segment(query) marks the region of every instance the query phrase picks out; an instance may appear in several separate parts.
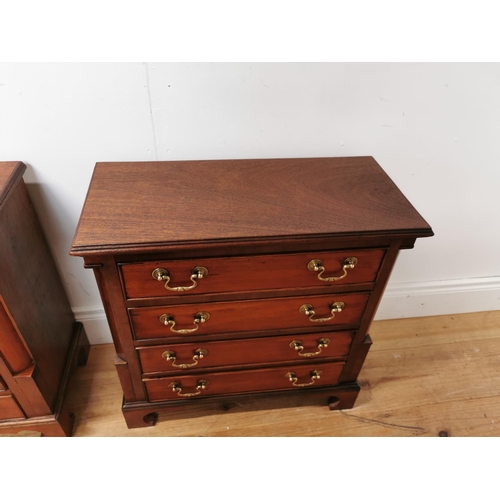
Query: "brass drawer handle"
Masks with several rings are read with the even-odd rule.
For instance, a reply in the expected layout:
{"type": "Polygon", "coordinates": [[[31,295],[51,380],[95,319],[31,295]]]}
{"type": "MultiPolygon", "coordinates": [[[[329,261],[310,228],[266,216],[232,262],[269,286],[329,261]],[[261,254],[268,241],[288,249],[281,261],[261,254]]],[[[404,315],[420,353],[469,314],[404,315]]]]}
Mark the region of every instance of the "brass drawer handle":
{"type": "Polygon", "coordinates": [[[182,329],[178,330],[174,329],[176,323],[173,316],[168,313],[164,314],[159,317],[159,321],[166,326],[170,326],[170,330],[174,333],[181,334],[187,334],[192,333],[197,331],[200,323],[203,323],[209,320],[210,316],[209,312],[199,312],[194,315],[194,320],[195,328],[189,329],[182,329]]]}
{"type": "Polygon", "coordinates": [[[176,364],[176,358],[177,360],[176,353],[173,351],[168,350],[162,353],[162,357],[167,361],[171,361],[173,367],[184,369],[192,367],[197,365],[199,360],[208,355],[208,349],[199,348],[194,351],[194,355],[192,359],[193,359],[194,363],[184,364],[176,364]]]}
{"type": "Polygon", "coordinates": [[[204,380],[202,379],[197,382],[196,388],[197,392],[193,393],[182,393],[182,387],[180,382],[175,381],[169,384],[169,387],[175,392],[177,392],[177,395],[183,397],[192,397],[201,394],[201,391],[206,389],[207,388],[209,384],[208,380],[204,380]]]}
{"type": "Polygon", "coordinates": [[[198,266],[193,269],[190,278],[193,284],[189,286],[172,287],[168,286],[171,278],[168,270],[163,268],[157,268],[152,271],[152,276],[154,280],[161,281],[165,281],[164,287],[168,290],[177,292],[188,291],[194,289],[198,284],[196,280],[204,278],[208,275],[208,269],[202,266],[198,266]]]}
{"type": "Polygon", "coordinates": [[[310,386],[314,384],[316,380],[320,379],[322,372],[323,371],[315,370],[311,372],[311,381],[312,382],[299,384],[298,379],[295,372],[289,372],[284,376],[290,381],[291,381],[294,386],[299,387],[303,387],[310,386]]]}
{"type": "Polygon", "coordinates": [[[314,259],[309,262],[307,266],[309,270],[314,272],[318,272],[317,276],[319,280],[329,282],[333,282],[338,281],[344,279],[347,275],[347,270],[355,267],[358,261],[356,257],[347,257],[343,262],[343,274],[338,277],[322,277],[322,275],[325,271],[322,261],[318,259],[314,259]]]}
{"type": "Polygon", "coordinates": [[[295,340],[289,343],[289,347],[298,351],[298,356],[308,357],[312,357],[317,355],[321,353],[323,348],[327,348],[330,342],[330,338],[321,338],[317,343],[318,350],[316,352],[312,352],[306,353],[302,352],[304,348],[302,342],[299,340],[295,340]]]}
{"type": "Polygon", "coordinates": [[[325,317],[314,318],[315,312],[313,306],[310,304],[305,304],[300,307],[298,311],[308,316],[309,321],[316,322],[324,322],[329,321],[335,317],[335,313],[340,313],[344,309],[345,305],[343,302],[335,302],[330,305],[331,316],[325,317]]]}

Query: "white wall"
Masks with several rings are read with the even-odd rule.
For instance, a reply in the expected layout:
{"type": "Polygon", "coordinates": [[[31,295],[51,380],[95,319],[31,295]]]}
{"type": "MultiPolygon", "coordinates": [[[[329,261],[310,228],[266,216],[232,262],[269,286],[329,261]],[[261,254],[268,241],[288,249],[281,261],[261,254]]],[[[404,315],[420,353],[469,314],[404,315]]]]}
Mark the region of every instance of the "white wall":
{"type": "Polygon", "coordinates": [[[497,220],[500,213],[500,149],[497,144],[500,131],[500,64],[296,63],[188,63],[38,64],[0,64],[0,160],[22,160],[30,167],[25,177],[67,288],[77,318],[84,321],[93,343],[111,342],[92,271],[82,269],[82,259],[67,256],[95,162],[100,161],[333,156],[373,155],[433,228],[437,236],[417,241],[416,247],[401,254],[376,318],[389,318],[500,309],[500,239],[497,220]]]}

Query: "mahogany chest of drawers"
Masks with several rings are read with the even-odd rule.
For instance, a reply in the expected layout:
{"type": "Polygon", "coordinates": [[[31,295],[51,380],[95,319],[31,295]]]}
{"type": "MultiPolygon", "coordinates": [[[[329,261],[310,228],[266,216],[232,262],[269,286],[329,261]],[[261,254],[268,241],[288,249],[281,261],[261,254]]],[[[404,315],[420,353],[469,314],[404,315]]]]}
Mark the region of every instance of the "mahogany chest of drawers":
{"type": "Polygon", "coordinates": [[[17,434],[21,432],[36,432],[46,436],[67,436],[71,434],[73,425],[73,416],[65,401],[65,395],[71,371],[76,364],[86,364],[89,344],[82,324],[75,320],[62,283],[30,199],[22,177],[26,167],[21,162],[0,162],[0,434],[17,434]]]}
{"type": "Polygon", "coordinates": [[[123,412],[129,428],[155,424],[158,416],[188,405],[202,405],[205,409],[243,407],[250,398],[265,398],[276,406],[304,400],[328,404],[331,409],[352,408],[359,390],[356,380],[372,341],[367,332],[400,249],[412,248],[417,238],[433,235],[432,230],[372,157],[337,158],[97,163],[70,253],[84,258],[85,266],[94,270],[116,348],[116,366],[124,393],[123,412]]]}

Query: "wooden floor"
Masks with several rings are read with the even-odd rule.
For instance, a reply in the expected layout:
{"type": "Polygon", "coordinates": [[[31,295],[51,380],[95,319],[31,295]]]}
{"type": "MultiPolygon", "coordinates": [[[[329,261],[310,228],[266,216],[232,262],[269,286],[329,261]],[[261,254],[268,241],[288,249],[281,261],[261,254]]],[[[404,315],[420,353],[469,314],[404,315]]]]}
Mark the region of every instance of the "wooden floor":
{"type": "Polygon", "coordinates": [[[112,345],[92,346],[88,366],[78,369],[70,387],[69,401],[76,415],[74,436],[500,436],[500,311],[492,312],[375,322],[369,331],[374,342],[358,380],[362,388],[354,409],[342,411],[329,411],[326,406],[301,406],[289,408],[266,408],[260,403],[251,403],[244,407],[208,414],[191,410],[176,414],[175,419],[161,420],[154,427],[128,430],[121,413],[121,390],[113,364],[114,350],[112,345]]]}

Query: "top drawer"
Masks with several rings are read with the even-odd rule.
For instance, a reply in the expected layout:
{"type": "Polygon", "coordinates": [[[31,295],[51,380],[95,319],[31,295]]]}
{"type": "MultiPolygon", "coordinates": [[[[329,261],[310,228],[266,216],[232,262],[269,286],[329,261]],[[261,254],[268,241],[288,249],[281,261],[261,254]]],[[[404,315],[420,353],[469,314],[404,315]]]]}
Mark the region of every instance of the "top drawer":
{"type": "Polygon", "coordinates": [[[201,258],[186,260],[156,261],[120,264],[126,298],[145,298],[212,293],[320,287],[332,290],[340,284],[367,283],[375,281],[377,273],[384,254],[384,249],[370,249],[368,250],[346,250],[330,252],[313,252],[293,254],[281,254],[223,258],[201,258]]]}

